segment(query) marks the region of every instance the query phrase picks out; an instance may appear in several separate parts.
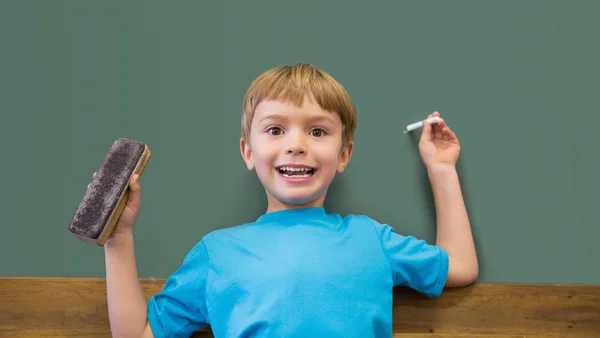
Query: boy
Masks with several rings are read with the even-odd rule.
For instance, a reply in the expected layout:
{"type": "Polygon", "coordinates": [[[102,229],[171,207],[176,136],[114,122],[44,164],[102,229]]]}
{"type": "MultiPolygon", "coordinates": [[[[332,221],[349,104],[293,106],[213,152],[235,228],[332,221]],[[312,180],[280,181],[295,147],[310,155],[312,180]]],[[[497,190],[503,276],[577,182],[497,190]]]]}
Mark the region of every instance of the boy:
{"type": "Polygon", "coordinates": [[[437,216],[437,245],[394,233],[393,228],[362,215],[341,216],[324,212],[323,203],[329,186],[335,175],[343,172],[351,159],[356,121],[354,105],[343,87],[319,68],[306,64],[273,68],[260,76],[251,84],[244,99],[240,150],[248,170],[255,170],[266,191],[268,205],[266,213],[253,222],[211,232],[192,248],[181,265],[168,279],[163,290],[146,302],[142,294],[136,270],[132,231],[140,206],[140,187],[137,176],[132,177],[129,202],[105,248],[109,316],[113,335],[117,337],[188,337],[205,324],[210,324],[215,337],[392,337],[392,287],[398,285],[407,286],[430,296],[438,296],[444,287],[466,286],[476,280],[478,267],[474,245],[455,167],[460,149],[456,136],[443,121],[433,126],[425,122],[418,148],[432,184],[437,216]]]}

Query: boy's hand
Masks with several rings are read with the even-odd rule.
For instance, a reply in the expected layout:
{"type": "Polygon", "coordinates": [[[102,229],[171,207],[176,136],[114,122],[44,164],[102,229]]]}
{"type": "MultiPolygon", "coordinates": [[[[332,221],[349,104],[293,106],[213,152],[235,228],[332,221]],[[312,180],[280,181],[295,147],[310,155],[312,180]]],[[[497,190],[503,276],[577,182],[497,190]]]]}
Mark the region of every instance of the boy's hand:
{"type": "MultiPolygon", "coordinates": [[[[121,214],[113,231],[109,237],[110,238],[125,232],[131,233],[141,206],[141,188],[139,182],[139,175],[136,174],[132,176],[127,194],[128,201],[121,214]]],[[[98,174],[94,171],[93,178],[98,174]]]]}
{"type": "MultiPolygon", "coordinates": [[[[423,122],[423,127],[419,145],[419,149],[423,162],[428,170],[447,167],[454,167],[458,159],[460,152],[460,145],[456,136],[446,124],[443,119],[436,124],[429,124],[426,119],[423,122]]],[[[440,116],[439,112],[435,112],[428,117],[440,116]]]]}

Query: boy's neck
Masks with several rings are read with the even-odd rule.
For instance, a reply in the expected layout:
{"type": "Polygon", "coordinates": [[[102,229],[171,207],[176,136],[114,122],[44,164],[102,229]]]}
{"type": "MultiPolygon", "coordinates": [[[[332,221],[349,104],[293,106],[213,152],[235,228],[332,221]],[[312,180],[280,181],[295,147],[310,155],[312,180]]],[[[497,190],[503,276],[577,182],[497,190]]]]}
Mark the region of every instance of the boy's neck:
{"type": "Polygon", "coordinates": [[[302,204],[294,204],[282,202],[271,196],[267,196],[268,204],[266,213],[269,213],[277,211],[293,209],[298,209],[316,207],[321,208],[324,204],[324,200],[325,196],[319,198],[315,200],[308,203],[302,204]]]}

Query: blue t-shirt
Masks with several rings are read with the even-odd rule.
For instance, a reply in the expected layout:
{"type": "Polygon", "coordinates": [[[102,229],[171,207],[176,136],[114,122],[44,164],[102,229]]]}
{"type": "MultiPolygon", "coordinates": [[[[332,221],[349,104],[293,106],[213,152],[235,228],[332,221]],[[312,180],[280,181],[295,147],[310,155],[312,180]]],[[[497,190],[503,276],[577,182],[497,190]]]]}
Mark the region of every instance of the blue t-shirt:
{"type": "Polygon", "coordinates": [[[341,216],[337,214],[327,214],[324,208],[306,208],[272,212],[260,216],[255,222],[217,230],[206,235],[188,254],[183,263],[168,279],[162,291],[148,301],[148,319],[156,337],[187,337],[206,324],[210,324],[215,337],[392,337],[392,290],[394,286],[406,286],[429,296],[438,296],[444,287],[448,272],[448,255],[443,249],[412,237],[395,233],[393,228],[362,215],[341,216]]]}

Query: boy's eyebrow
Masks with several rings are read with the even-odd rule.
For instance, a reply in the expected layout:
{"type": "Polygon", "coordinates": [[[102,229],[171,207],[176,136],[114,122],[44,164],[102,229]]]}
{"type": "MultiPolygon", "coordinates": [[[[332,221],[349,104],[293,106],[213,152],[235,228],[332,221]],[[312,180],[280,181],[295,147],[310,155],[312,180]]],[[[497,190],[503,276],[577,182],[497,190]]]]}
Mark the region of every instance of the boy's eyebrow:
{"type": "MultiPolygon", "coordinates": [[[[284,119],[286,118],[285,114],[270,114],[266,116],[265,116],[260,119],[259,119],[258,123],[260,123],[267,120],[275,120],[284,119]]],[[[335,120],[328,114],[329,115],[322,115],[311,117],[310,119],[314,121],[326,121],[335,124],[335,120]]]]}
{"type": "Polygon", "coordinates": [[[325,121],[329,122],[333,124],[335,124],[335,120],[331,117],[331,114],[326,114],[328,115],[321,115],[313,118],[313,120],[320,121],[325,121]]]}
{"type": "Polygon", "coordinates": [[[271,120],[271,119],[275,120],[281,118],[281,115],[274,114],[271,114],[267,115],[258,120],[259,123],[264,121],[267,120],[271,120]]]}

